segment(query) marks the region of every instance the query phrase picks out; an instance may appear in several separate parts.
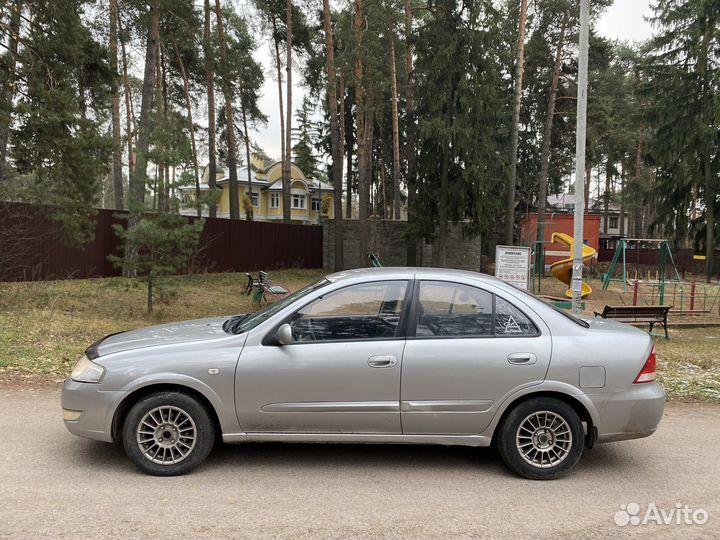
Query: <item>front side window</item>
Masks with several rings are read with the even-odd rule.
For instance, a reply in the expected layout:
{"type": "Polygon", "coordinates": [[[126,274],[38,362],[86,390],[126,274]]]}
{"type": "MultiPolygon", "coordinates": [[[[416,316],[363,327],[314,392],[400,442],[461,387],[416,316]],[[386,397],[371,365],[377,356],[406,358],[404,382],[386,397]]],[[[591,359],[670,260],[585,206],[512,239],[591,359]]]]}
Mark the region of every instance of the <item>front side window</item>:
{"type": "Polygon", "coordinates": [[[489,292],[463,284],[434,281],[425,281],[420,284],[416,309],[416,337],[479,337],[502,336],[536,336],[540,334],[532,321],[517,308],[505,300],[489,292]]]}
{"type": "Polygon", "coordinates": [[[259,205],[259,197],[257,193],[252,193],[250,197],[251,201],[252,207],[257,208],[259,205]]]}
{"type": "Polygon", "coordinates": [[[279,208],[280,204],[279,205],[280,197],[278,193],[272,193],[270,197],[270,208],[279,208]]]}
{"type": "Polygon", "coordinates": [[[407,281],[382,281],[351,286],[326,294],[300,309],[290,320],[294,341],[302,342],[309,341],[325,341],[375,339],[390,339],[395,337],[405,302],[405,295],[407,288],[407,281]]]}
{"type": "Polygon", "coordinates": [[[297,209],[305,209],[305,201],[306,197],[303,195],[292,194],[292,208],[297,209]]]}
{"type": "Polygon", "coordinates": [[[311,203],[311,207],[312,211],[319,212],[321,208],[320,199],[316,197],[313,197],[311,203]]]}

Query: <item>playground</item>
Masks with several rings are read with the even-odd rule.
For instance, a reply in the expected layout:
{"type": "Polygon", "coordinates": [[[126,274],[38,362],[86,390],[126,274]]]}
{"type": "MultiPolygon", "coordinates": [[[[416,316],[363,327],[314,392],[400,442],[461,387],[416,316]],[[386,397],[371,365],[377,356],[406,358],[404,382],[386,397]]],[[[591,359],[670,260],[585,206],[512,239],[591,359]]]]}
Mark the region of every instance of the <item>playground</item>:
{"type": "MultiPolygon", "coordinates": [[[[668,242],[662,239],[642,240],[624,239],[619,242],[610,261],[598,262],[596,249],[587,245],[583,246],[583,259],[587,272],[582,287],[583,313],[588,316],[603,312],[608,306],[642,310],[647,307],[668,307],[667,317],[668,339],[664,339],[664,333],[653,333],[658,359],[658,380],[674,399],[720,401],[720,363],[717,359],[717,352],[720,348],[720,284],[716,282],[707,284],[702,274],[679,270],[668,242]],[[650,256],[651,264],[642,264],[639,255],[641,249],[650,256]]],[[[570,288],[574,239],[567,234],[553,233],[547,242],[535,242],[532,265],[532,291],[559,307],[570,308],[568,298],[572,296],[570,288]],[[552,246],[563,246],[567,252],[559,251],[552,246]]],[[[647,325],[637,325],[647,330],[647,325]]],[[[696,266],[701,268],[703,260],[696,266]]]]}
{"type": "MultiPolygon", "coordinates": [[[[720,283],[706,283],[704,276],[678,269],[669,242],[664,239],[636,239],[624,238],[619,241],[610,261],[598,262],[598,251],[588,244],[583,244],[582,255],[587,277],[582,284],[583,311],[588,314],[602,313],[605,307],[637,308],[664,307],[669,309],[667,315],[669,324],[687,327],[720,323],[720,283]],[[641,265],[640,255],[642,250],[644,258],[641,265]]],[[[568,300],[572,298],[571,281],[574,239],[566,233],[553,232],[548,240],[534,243],[532,267],[532,291],[561,308],[570,308],[568,300]],[[562,246],[565,250],[550,249],[554,246],[562,246]]]]}

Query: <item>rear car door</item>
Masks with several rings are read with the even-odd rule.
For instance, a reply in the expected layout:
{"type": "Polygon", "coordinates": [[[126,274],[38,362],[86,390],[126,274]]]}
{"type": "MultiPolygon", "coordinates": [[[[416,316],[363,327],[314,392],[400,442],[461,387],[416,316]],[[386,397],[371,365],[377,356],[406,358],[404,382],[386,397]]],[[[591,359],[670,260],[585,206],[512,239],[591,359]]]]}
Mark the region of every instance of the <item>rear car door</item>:
{"type": "Polygon", "coordinates": [[[292,326],[293,343],[281,346],[260,344],[245,347],[239,360],[236,375],[236,404],[240,424],[245,432],[326,433],[366,433],[401,434],[399,405],[400,371],[404,342],[403,319],[410,296],[410,282],[406,280],[386,280],[352,285],[329,292],[307,304],[284,320],[292,326]]]}
{"type": "Polygon", "coordinates": [[[534,321],[516,299],[508,299],[473,285],[446,281],[424,280],[416,284],[413,314],[408,329],[408,337],[403,358],[401,389],[401,415],[404,434],[437,434],[468,435],[480,433],[488,426],[498,406],[507,395],[522,387],[542,382],[548,369],[551,353],[551,339],[548,329],[536,316],[534,321]]]}

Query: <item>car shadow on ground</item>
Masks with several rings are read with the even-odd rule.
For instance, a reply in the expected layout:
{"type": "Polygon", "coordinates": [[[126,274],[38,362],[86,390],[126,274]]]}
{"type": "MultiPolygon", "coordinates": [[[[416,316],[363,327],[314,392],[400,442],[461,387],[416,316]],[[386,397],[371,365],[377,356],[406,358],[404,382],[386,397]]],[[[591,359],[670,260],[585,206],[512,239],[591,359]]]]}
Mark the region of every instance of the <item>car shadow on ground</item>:
{"type": "MultiPolygon", "coordinates": [[[[246,443],[233,445],[227,444],[217,445],[208,459],[207,469],[222,468],[236,463],[257,468],[265,467],[294,469],[298,467],[319,469],[330,466],[336,468],[397,469],[423,469],[476,472],[485,472],[503,476],[512,475],[502,461],[496,449],[457,446],[399,444],[360,444],[316,443],[311,444],[291,443],[246,443]]],[[[600,473],[604,470],[617,470],[619,466],[631,470],[635,463],[632,453],[615,444],[604,444],[584,452],[577,466],[576,471],[600,473]]]]}
{"type": "MultiPolygon", "coordinates": [[[[487,473],[500,476],[514,476],[505,466],[496,449],[454,446],[399,444],[282,443],[259,443],[225,444],[217,443],[207,460],[198,472],[209,472],[226,471],[235,467],[244,470],[251,468],[257,472],[265,468],[276,472],[280,469],[294,470],[351,469],[381,470],[385,469],[394,471],[426,469],[438,472],[445,470],[449,472],[487,473]]],[[[121,472],[132,472],[137,470],[125,453],[121,443],[111,444],[88,440],[72,439],[58,449],[74,465],[121,472]]],[[[636,460],[626,446],[611,443],[597,446],[590,450],[585,450],[576,468],[576,474],[602,474],[603,470],[634,469],[636,460]]]]}

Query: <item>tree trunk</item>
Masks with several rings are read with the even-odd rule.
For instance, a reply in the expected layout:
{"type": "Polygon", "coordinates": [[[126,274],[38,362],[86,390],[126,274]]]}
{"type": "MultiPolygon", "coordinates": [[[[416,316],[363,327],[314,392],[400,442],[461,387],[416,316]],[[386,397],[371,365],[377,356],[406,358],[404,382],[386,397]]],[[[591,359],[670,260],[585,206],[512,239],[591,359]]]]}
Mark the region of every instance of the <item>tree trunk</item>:
{"type": "Polygon", "coordinates": [[[706,248],[705,252],[706,260],[706,282],[710,284],[713,273],[714,246],[715,210],[716,194],[711,169],[711,155],[707,150],[703,157],[705,189],[706,223],[706,248]]]}
{"type": "Polygon", "coordinates": [[[642,158],[644,150],[644,134],[645,128],[641,122],[635,164],[635,176],[634,180],[635,186],[633,198],[633,207],[634,237],[639,239],[643,237],[642,217],[642,201],[639,200],[643,173],[643,160],[642,158]]]}
{"type": "Polygon", "coordinates": [[[287,46],[286,75],[286,98],[287,102],[285,120],[286,120],[285,135],[285,151],[283,173],[283,221],[287,223],[291,222],[291,208],[290,204],[291,196],[291,159],[292,101],[292,0],[287,0],[286,7],[286,42],[287,46]]]}
{"type": "Polygon", "coordinates": [[[353,151],[355,142],[353,117],[352,108],[352,99],[349,92],[344,98],[343,109],[343,113],[345,117],[345,136],[344,141],[346,152],[345,162],[346,164],[346,191],[345,214],[347,219],[352,219],[352,201],[353,151]]]}
{"type": "Polygon", "coordinates": [[[254,212],[252,206],[252,182],[251,159],[248,124],[247,119],[247,109],[244,100],[241,100],[242,108],[242,114],[244,138],[247,164],[247,184],[248,188],[247,192],[250,203],[249,209],[246,213],[246,219],[251,221],[254,220],[254,212]]]}
{"type": "Polygon", "coordinates": [[[619,235],[621,238],[625,236],[625,200],[626,196],[625,189],[626,183],[625,181],[626,169],[624,165],[622,165],[620,185],[620,201],[619,224],[619,235]]]}
{"type": "MultiPolygon", "coordinates": [[[[159,106],[159,112],[162,116],[166,126],[167,124],[167,96],[165,80],[165,66],[163,50],[159,38],[157,44],[158,49],[156,53],[156,102],[159,106]]],[[[157,209],[164,212],[166,207],[165,194],[165,164],[163,160],[158,163],[159,171],[158,182],[156,186],[158,201],[157,209]]],[[[166,147],[164,143],[161,143],[160,148],[161,155],[166,154],[166,147]]]]}
{"type": "Polygon", "coordinates": [[[592,173],[592,165],[590,161],[586,160],[585,174],[584,191],[584,198],[585,202],[584,213],[588,213],[589,209],[590,186],[592,173]]]}
{"type": "Polygon", "coordinates": [[[336,103],[336,107],[338,122],[339,136],[338,143],[341,160],[341,165],[340,169],[341,173],[341,196],[342,194],[342,179],[344,164],[344,154],[345,128],[344,96],[346,91],[345,86],[345,81],[343,76],[338,76],[338,93],[336,103]]]}
{"type": "Polygon", "coordinates": [[[334,49],[329,0],[323,0],[323,25],[325,36],[327,82],[327,95],[331,134],[332,175],[334,194],[334,231],[335,235],[334,256],[334,270],[339,272],[343,267],[342,195],[343,165],[342,161],[343,157],[338,114],[338,102],[336,90],[336,78],[334,56],[334,49]]]}
{"type": "Polygon", "coordinates": [[[541,167],[539,181],[538,206],[538,219],[536,240],[540,241],[544,241],[544,225],[550,155],[552,128],[554,117],[556,96],[559,83],[559,79],[562,63],[562,52],[564,44],[564,39],[567,22],[567,15],[565,15],[562,21],[556,50],[555,63],[549,97],[545,124],[544,128],[541,155],[541,167]]]}
{"type": "Polygon", "coordinates": [[[117,27],[118,11],[117,0],[109,0],[109,41],[111,80],[111,108],[113,149],[112,153],[113,159],[113,168],[112,173],[113,179],[114,201],[114,208],[117,210],[122,210],[124,205],[123,196],[123,179],[122,170],[120,108],[118,61],[118,32],[117,27]]]}
{"type": "MultiPolygon", "coordinates": [[[[710,284],[713,273],[714,247],[716,188],[716,178],[713,178],[712,169],[712,156],[716,134],[712,134],[710,141],[702,141],[704,149],[702,149],[704,186],[706,213],[706,282],[710,284]]],[[[713,107],[709,88],[711,88],[710,81],[712,74],[708,72],[711,41],[713,28],[705,21],[706,26],[701,44],[699,58],[699,73],[701,78],[703,99],[702,120],[702,125],[711,125],[713,121],[713,107]]],[[[709,137],[705,133],[704,138],[709,137]]]]}
{"type": "Polygon", "coordinates": [[[281,158],[283,173],[284,176],[285,144],[285,124],[284,109],[283,94],[282,81],[281,58],[280,53],[279,38],[276,19],[272,15],[273,37],[275,52],[275,62],[276,66],[278,87],[279,105],[279,115],[281,147],[281,158]]]}
{"type": "Polygon", "coordinates": [[[400,219],[401,208],[400,195],[400,150],[399,131],[398,108],[398,98],[396,68],[395,55],[395,37],[391,35],[390,52],[391,90],[392,123],[393,139],[393,216],[396,220],[400,219]]]}
{"type": "Polygon", "coordinates": [[[360,232],[359,244],[360,252],[360,265],[365,267],[368,254],[369,236],[368,226],[369,204],[369,187],[366,174],[366,145],[367,141],[366,126],[366,109],[364,101],[363,61],[362,52],[364,29],[364,20],[362,6],[362,0],[354,0],[354,27],[356,54],[355,66],[354,70],[357,136],[358,182],[359,204],[358,212],[360,232]]]}
{"type": "Polygon", "coordinates": [[[227,166],[229,173],[228,179],[230,219],[239,219],[239,191],[237,173],[237,146],[235,136],[235,128],[233,102],[233,95],[228,76],[228,71],[227,50],[223,20],[220,3],[220,0],[215,0],[216,17],[221,60],[222,74],[222,84],[225,103],[226,119],[227,124],[226,128],[227,150],[227,166]]]}
{"type": "Polygon", "coordinates": [[[417,233],[415,229],[417,224],[416,177],[415,120],[414,97],[414,80],[412,34],[412,25],[413,17],[411,0],[404,0],[406,53],[406,115],[407,119],[405,156],[407,161],[406,168],[406,181],[408,193],[408,233],[406,239],[406,265],[415,267],[418,263],[417,254],[417,233]]]}
{"type": "Polygon", "coordinates": [[[608,235],[609,221],[609,206],[611,193],[612,175],[611,171],[612,167],[611,159],[609,155],[607,159],[606,168],[605,189],[603,195],[603,228],[606,235],[608,235]]]}
{"type": "Polygon", "coordinates": [[[179,50],[174,33],[172,33],[171,37],[175,53],[183,83],[185,102],[188,118],[188,123],[191,145],[191,151],[192,155],[194,176],[196,192],[196,205],[197,217],[201,217],[200,196],[201,198],[200,185],[199,169],[195,137],[195,133],[192,112],[192,105],[189,88],[189,82],[179,50]]]}
{"type": "Polygon", "coordinates": [[[10,112],[15,94],[14,88],[16,57],[18,53],[19,35],[21,20],[22,3],[21,0],[15,0],[13,8],[13,12],[10,17],[9,28],[9,41],[8,52],[5,56],[5,60],[7,65],[7,77],[6,86],[3,90],[5,100],[9,109],[6,123],[3,119],[2,125],[0,125],[0,183],[3,182],[5,175],[5,167],[7,156],[8,139],[10,134],[11,118],[10,112]]]}
{"type": "Polygon", "coordinates": [[[438,218],[438,223],[439,227],[437,244],[438,248],[437,263],[440,267],[445,267],[447,260],[447,242],[448,220],[448,181],[449,159],[449,146],[443,142],[441,153],[440,190],[438,218]]]}
{"type": "Polygon", "coordinates": [[[518,146],[519,126],[519,119],[521,107],[524,66],[524,47],[528,0],[521,0],[518,37],[516,55],[516,66],[512,121],[511,128],[511,156],[509,181],[507,191],[505,225],[505,244],[514,246],[514,223],[515,195],[517,179],[518,146]]]}
{"type": "Polygon", "coordinates": [[[133,153],[133,135],[134,131],[133,127],[134,119],[132,95],[128,76],[126,47],[124,37],[121,21],[118,13],[117,23],[119,32],[122,54],[124,99],[126,111],[126,129],[128,162],[128,186],[134,185],[135,163],[135,159],[133,153]]]}
{"type": "Polygon", "coordinates": [[[217,174],[216,153],[216,120],[214,82],[214,74],[213,55],[211,39],[211,26],[210,5],[209,0],[205,0],[204,5],[204,18],[203,47],[206,81],[207,99],[208,105],[207,109],[208,119],[208,161],[209,217],[213,218],[217,217],[217,206],[215,202],[216,178],[217,174]]]}
{"type": "Polygon", "coordinates": [[[140,204],[144,202],[147,177],[147,156],[149,144],[151,113],[153,105],[156,81],[156,57],[159,41],[159,29],[160,11],[159,0],[155,0],[152,4],[150,9],[151,13],[147,39],[141,105],[136,152],[136,169],[134,177],[134,183],[130,187],[133,203],[140,204]]]}
{"type": "Polygon", "coordinates": [[[147,313],[151,313],[153,309],[153,278],[151,273],[147,279],[147,313]]]}

